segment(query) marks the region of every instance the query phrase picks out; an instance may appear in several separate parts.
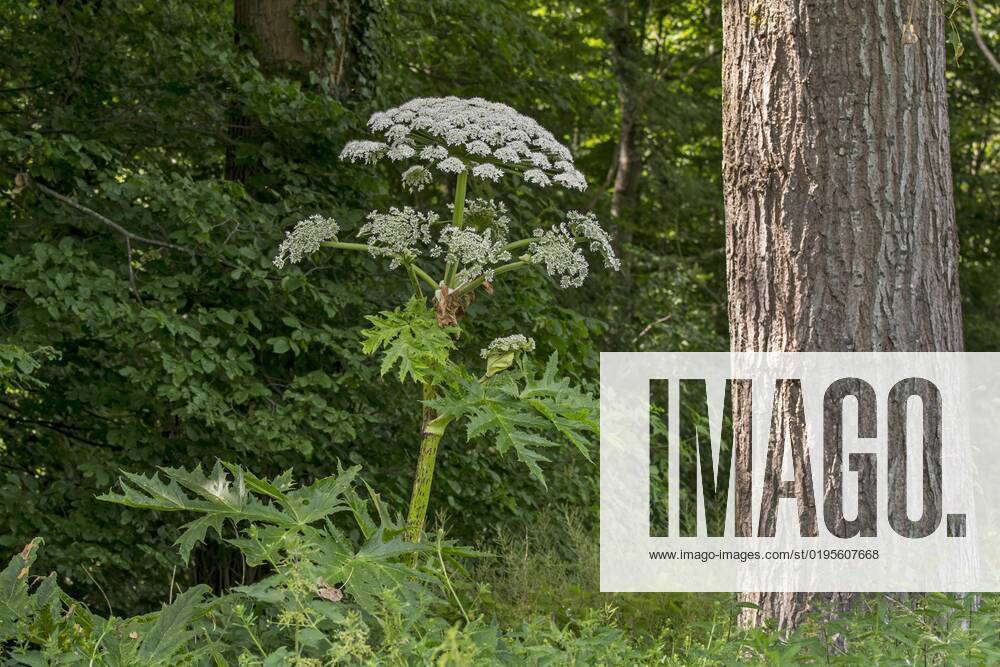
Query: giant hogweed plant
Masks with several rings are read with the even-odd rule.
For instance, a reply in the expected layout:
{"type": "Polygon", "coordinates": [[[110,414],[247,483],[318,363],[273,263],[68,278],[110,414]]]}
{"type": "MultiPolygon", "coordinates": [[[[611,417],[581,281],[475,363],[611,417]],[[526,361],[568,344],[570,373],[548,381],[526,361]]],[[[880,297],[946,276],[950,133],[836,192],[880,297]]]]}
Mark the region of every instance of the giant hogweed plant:
{"type": "Polygon", "coordinates": [[[540,187],[557,186],[585,190],[585,178],[574,166],[571,152],[535,121],[505,105],[480,99],[420,98],[372,116],[367,125],[376,138],[349,142],[340,154],[343,160],[373,165],[381,160],[411,164],[402,173],[402,186],[414,193],[439,180],[455,179],[454,200],[446,216],[405,206],[370,212],[358,232],[359,242],[341,241],[337,221],[317,214],[300,222],[286,236],[273,262],[279,269],[323,248],[367,252],[408,276],[414,297],[402,307],[367,317],[373,326],[364,332],[363,352],[382,355],[382,374],[396,368],[399,380],[420,383],[423,397],[420,450],[406,523],[406,537],[418,542],[424,524],[439,443],[449,425],[464,419],[467,440],[488,436],[502,456],[511,452],[528,467],[530,474],[544,484],[540,463],[548,460],[541,450],[568,441],[587,457],[588,433],[597,432],[593,399],[557,375],[557,358],[554,353],[540,374],[530,357],[535,341],[517,332],[493,341],[480,350],[486,368],[474,371],[457,362],[454,357],[468,306],[479,294],[501,288],[497,279],[510,272],[540,268],[562,288],[582,286],[590,267],[585,250],[601,258],[604,268],[620,269],[608,236],[593,214],[567,210],[562,221],[548,227],[536,226],[527,238],[511,238],[511,218],[503,201],[469,197],[478,180],[498,184],[507,175],[540,187]]]}

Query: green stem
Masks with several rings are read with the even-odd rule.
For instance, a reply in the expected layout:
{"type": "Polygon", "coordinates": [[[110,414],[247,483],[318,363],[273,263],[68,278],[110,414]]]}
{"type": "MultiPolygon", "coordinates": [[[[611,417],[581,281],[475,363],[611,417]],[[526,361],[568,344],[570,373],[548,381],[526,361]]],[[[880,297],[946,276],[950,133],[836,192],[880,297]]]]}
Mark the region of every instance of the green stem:
{"type": "MultiPolygon", "coordinates": [[[[480,277],[466,283],[454,291],[453,296],[457,297],[467,293],[477,288],[485,282],[484,277],[480,277]]],[[[494,276],[519,269],[530,264],[528,261],[521,260],[500,266],[494,270],[494,276]]]]}
{"type": "Polygon", "coordinates": [[[537,238],[532,237],[523,239],[507,244],[504,249],[510,251],[525,247],[531,244],[532,242],[537,241],[537,238]]]}
{"type": "Polygon", "coordinates": [[[414,292],[415,296],[422,296],[422,291],[414,269],[412,264],[406,264],[407,273],[411,280],[414,288],[414,292]]]}
{"type": "MultiPolygon", "coordinates": [[[[433,477],[438,445],[451,418],[438,416],[434,410],[425,404],[423,411],[420,449],[405,529],[405,540],[412,542],[419,542],[423,531],[433,477]]],[[[426,382],[423,386],[423,400],[427,401],[436,398],[437,390],[435,386],[426,382]]]]}
{"type": "Polygon", "coordinates": [[[440,285],[426,272],[415,263],[410,265],[412,269],[416,275],[427,283],[431,288],[436,290],[440,285]]]}
{"type": "MultiPolygon", "coordinates": [[[[457,178],[452,224],[456,227],[462,228],[464,220],[464,212],[468,175],[467,169],[459,174],[457,178]]],[[[453,282],[457,266],[455,262],[448,262],[446,267],[445,280],[445,284],[451,287],[453,282]]]]}
{"type": "Polygon", "coordinates": [[[328,241],[323,243],[323,246],[333,248],[349,250],[362,251],[367,252],[369,247],[365,244],[334,241],[328,241]]]}

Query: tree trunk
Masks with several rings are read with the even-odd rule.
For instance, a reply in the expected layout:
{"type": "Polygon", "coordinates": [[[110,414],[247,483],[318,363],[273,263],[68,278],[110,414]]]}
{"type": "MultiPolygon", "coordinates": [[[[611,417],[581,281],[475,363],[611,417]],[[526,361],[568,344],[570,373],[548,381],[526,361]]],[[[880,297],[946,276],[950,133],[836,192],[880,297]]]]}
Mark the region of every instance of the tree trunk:
{"type": "Polygon", "coordinates": [[[631,256],[627,249],[633,238],[633,229],[637,223],[640,176],[643,168],[640,147],[643,102],[642,81],[644,77],[643,46],[644,17],[639,19],[639,28],[633,27],[628,0],[611,0],[606,8],[610,21],[608,32],[611,49],[611,59],[617,85],[620,121],[618,141],[615,151],[616,161],[611,206],[611,230],[612,242],[621,261],[621,277],[617,284],[615,300],[622,304],[624,320],[631,320],[634,312],[633,281],[631,256]]]}
{"type": "MultiPolygon", "coordinates": [[[[237,47],[251,51],[260,64],[261,71],[268,76],[280,76],[299,81],[305,86],[316,85],[328,95],[343,98],[349,93],[349,74],[355,51],[351,36],[354,21],[352,0],[234,0],[234,30],[237,47]]],[[[251,140],[260,133],[259,123],[240,105],[230,111],[229,136],[235,142],[226,151],[226,178],[245,183],[250,176],[260,170],[260,164],[238,158],[238,145],[251,140]]]]}
{"type": "Polygon", "coordinates": [[[350,38],[353,17],[349,0],[234,0],[234,22],[238,44],[246,43],[252,48],[264,72],[270,75],[282,75],[308,82],[309,74],[316,74],[322,88],[330,94],[339,94],[345,82],[353,50],[350,38]],[[320,27],[311,29],[310,24],[320,27]]]}
{"type": "MultiPolygon", "coordinates": [[[[910,3],[785,0],[724,0],[723,130],[729,314],[733,351],[961,351],[963,344],[945,82],[945,37],[943,16],[936,2],[914,2],[911,16],[917,39],[905,38],[910,3]]],[[[761,608],[744,612],[743,624],[756,624],[770,617],[783,629],[793,628],[814,599],[826,599],[841,609],[852,604],[851,594],[755,593],[743,597],[761,608]]]]}
{"type": "Polygon", "coordinates": [[[629,226],[637,204],[639,177],[642,167],[639,145],[641,106],[640,82],[642,77],[642,38],[631,25],[627,0],[615,0],[608,5],[608,12],[611,23],[609,34],[611,45],[611,59],[617,84],[620,121],[618,144],[616,149],[617,161],[611,207],[616,242],[620,245],[628,242],[630,235],[629,226]]]}

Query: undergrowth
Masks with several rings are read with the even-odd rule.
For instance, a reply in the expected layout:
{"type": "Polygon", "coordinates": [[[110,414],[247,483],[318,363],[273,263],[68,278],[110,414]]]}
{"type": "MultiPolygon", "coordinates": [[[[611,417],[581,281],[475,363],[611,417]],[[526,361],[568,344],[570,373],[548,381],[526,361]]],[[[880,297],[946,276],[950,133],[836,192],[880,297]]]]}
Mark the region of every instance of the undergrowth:
{"type": "Polygon", "coordinates": [[[183,558],[204,540],[219,540],[237,550],[258,575],[216,595],[203,584],[183,591],[171,588],[161,609],[129,618],[116,617],[109,599],[107,614],[74,600],[61,590],[57,573],[42,575],[31,570],[44,541],[38,537],[12,558],[0,575],[0,661],[6,665],[422,665],[628,665],[829,664],[988,665],[1000,662],[1000,600],[995,596],[963,597],[931,593],[902,601],[886,596],[869,597],[851,613],[834,618],[820,610],[788,636],[767,627],[744,631],[735,622],[741,607],[728,596],[599,593],[597,535],[577,518],[546,519],[519,532],[502,532],[478,550],[454,544],[441,531],[421,544],[403,540],[404,523],[351,468],[301,487],[294,484],[291,472],[266,480],[239,466],[218,463],[211,472],[164,469],[154,477],[125,473],[119,491],[101,499],[146,510],[183,513],[190,519],[176,542],[183,558]]]}

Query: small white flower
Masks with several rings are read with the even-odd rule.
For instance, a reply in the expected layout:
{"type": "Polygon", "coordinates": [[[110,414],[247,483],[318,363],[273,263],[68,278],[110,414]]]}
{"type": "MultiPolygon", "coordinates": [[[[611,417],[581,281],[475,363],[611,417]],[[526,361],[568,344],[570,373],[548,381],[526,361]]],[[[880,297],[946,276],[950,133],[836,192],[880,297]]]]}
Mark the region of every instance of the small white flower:
{"type": "Polygon", "coordinates": [[[438,169],[446,173],[460,173],[466,171],[466,166],[463,161],[456,157],[450,157],[443,160],[436,165],[438,169]]]}
{"type": "Polygon", "coordinates": [[[521,129],[514,129],[507,132],[503,135],[504,140],[510,142],[520,142],[522,143],[531,141],[532,137],[528,133],[521,129]]]}
{"type": "Polygon", "coordinates": [[[464,143],[468,137],[468,131],[461,129],[455,128],[447,131],[444,138],[446,143],[449,145],[458,145],[464,143]]]}
{"type": "Polygon", "coordinates": [[[520,154],[517,149],[509,146],[505,146],[494,151],[494,156],[500,161],[516,164],[520,162],[520,154]]]}
{"type": "Polygon", "coordinates": [[[476,140],[466,145],[466,149],[470,154],[480,156],[488,156],[493,153],[487,143],[481,140],[476,140]]]}
{"type": "Polygon", "coordinates": [[[395,122],[401,124],[406,123],[410,123],[414,120],[415,116],[415,112],[411,110],[405,109],[396,110],[394,114],[394,118],[395,122]]]}
{"type": "Polygon", "coordinates": [[[547,152],[552,154],[566,161],[572,161],[572,155],[566,147],[554,139],[550,133],[548,136],[537,139],[531,142],[536,146],[547,152]]]}
{"type": "Polygon", "coordinates": [[[403,172],[402,177],[403,186],[411,192],[421,191],[425,186],[432,182],[433,178],[431,172],[423,166],[415,165],[403,172]]]}
{"type": "Polygon", "coordinates": [[[440,217],[434,213],[422,213],[410,207],[405,207],[401,210],[393,207],[387,213],[371,212],[367,217],[368,222],[359,229],[358,235],[369,239],[367,244],[370,254],[374,257],[391,257],[390,268],[396,268],[405,260],[415,258],[419,253],[420,247],[429,245],[431,241],[431,226],[438,223],[440,217]]]}
{"type": "Polygon", "coordinates": [[[533,151],[528,146],[525,142],[521,141],[513,141],[507,144],[507,148],[518,151],[518,154],[527,158],[531,155],[533,151]]]}
{"type": "Polygon", "coordinates": [[[414,156],[416,153],[415,149],[411,146],[405,143],[399,143],[392,146],[388,151],[387,156],[390,160],[397,161],[407,159],[414,156]]]}
{"type": "Polygon", "coordinates": [[[421,149],[420,154],[420,159],[430,162],[442,160],[449,156],[447,149],[441,146],[433,145],[431,146],[427,146],[421,149]]]}
{"type": "Polygon", "coordinates": [[[503,174],[501,170],[492,164],[485,163],[476,165],[472,171],[473,176],[486,180],[497,182],[503,174]]]}
{"type": "Polygon", "coordinates": [[[493,280],[492,266],[511,259],[510,251],[505,250],[506,238],[494,238],[493,229],[487,229],[481,233],[472,228],[447,225],[442,230],[438,241],[444,246],[446,259],[463,268],[463,281],[482,275],[488,282],[493,280]]]}
{"type": "Polygon", "coordinates": [[[543,169],[547,169],[551,167],[550,161],[544,153],[538,152],[532,152],[528,157],[531,163],[536,167],[543,169]]]}
{"type": "Polygon", "coordinates": [[[590,241],[590,250],[602,256],[605,267],[616,271],[620,270],[620,261],[616,256],[610,238],[593,213],[582,213],[575,211],[569,211],[566,215],[567,223],[575,235],[580,236],[590,241]]]}
{"type": "Polygon", "coordinates": [[[369,129],[376,132],[384,130],[392,126],[393,124],[392,116],[387,112],[376,112],[369,118],[368,125],[369,129]]]}
{"type": "MultiPolygon", "coordinates": [[[[479,229],[493,229],[495,238],[499,241],[507,242],[511,220],[506,205],[500,201],[478,198],[466,200],[464,219],[465,224],[479,229]]],[[[449,204],[449,208],[454,209],[453,204],[449,204]]]]}
{"type": "Polygon", "coordinates": [[[400,124],[396,124],[389,128],[385,133],[386,139],[390,142],[395,143],[407,138],[411,131],[409,126],[400,124]]]}
{"type": "Polygon", "coordinates": [[[524,172],[524,177],[525,181],[544,187],[545,187],[551,184],[551,180],[545,172],[539,169],[530,169],[524,172]]]}
{"type": "Polygon", "coordinates": [[[283,268],[286,262],[297,263],[306,255],[317,251],[323,242],[332,239],[336,240],[336,236],[339,230],[339,226],[333,218],[329,218],[318,215],[314,215],[297,223],[291,231],[286,232],[286,236],[280,245],[278,254],[273,259],[274,266],[279,269],[283,268]]]}
{"type": "Polygon", "coordinates": [[[385,143],[373,141],[361,140],[361,141],[349,141],[342,150],[339,157],[342,160],[347,160],[351,162],[362,162],[366,164],[375,164],[386,151],[388,147],[385,143]]]}
{"type": "Polygon", "coordinates": [[[565,187],[575,189],[582,191],[586,189],[586,181],[584,176],[579,171],[573,170],[574,171],[560,173],[555,175],[552,180],[565,187]]]}
{"type": "Polygon", "coordinates": [[[532,352],[535,348],[535,342],[532,338],[519,334],[514,334],[509,336],[497,338],[490,343],[487,347],[481,350],[481,357],[488,358],[492,356],[497,356],[514,351],[532,352]]]}

